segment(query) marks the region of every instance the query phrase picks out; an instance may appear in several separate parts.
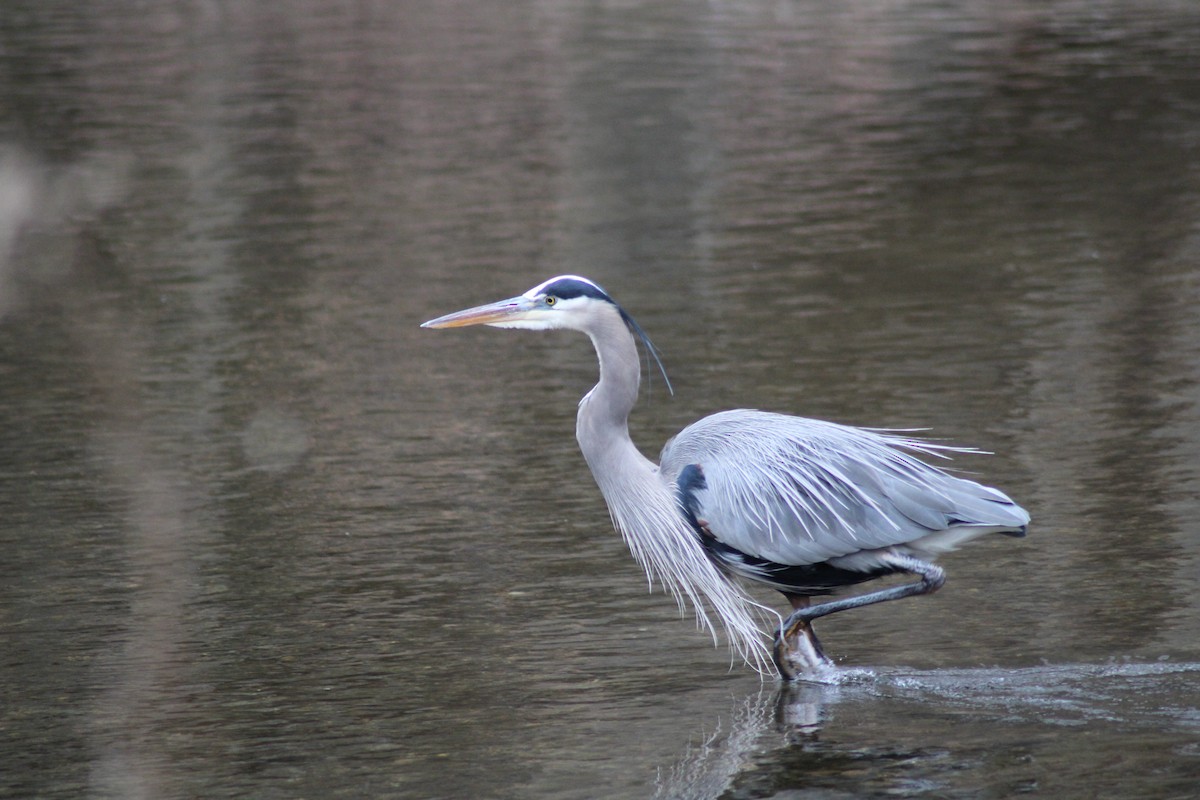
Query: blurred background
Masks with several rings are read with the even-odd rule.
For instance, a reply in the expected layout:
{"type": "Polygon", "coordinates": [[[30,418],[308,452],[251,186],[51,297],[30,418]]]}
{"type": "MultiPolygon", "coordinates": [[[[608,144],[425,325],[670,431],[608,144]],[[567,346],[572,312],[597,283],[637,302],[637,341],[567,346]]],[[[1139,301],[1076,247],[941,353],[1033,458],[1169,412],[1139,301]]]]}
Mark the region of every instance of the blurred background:
{"type": "Polygon", "coordinates": [[[599,0],[175,2],[5,0],[0,30],[0,797],[813,797],[1190,796],[1200,769],[1200,9],[1192,0],[605,2],[599,0]],[[1028,539],[979,542],[943,560],[950,580],[938,595],[841,614],[817,627],[851,681],[786,691],[736,664],[644,579],[615,532],[573,439],[575,403],[596,379],[595,355],[581,335],[419,330],[423,319],[516,294],[560,272],[591,276],[631,311],[662,351],[676,394],[649,375],[631,427],[649,456],[683,425],[721,408],[754,407],[873,426],[930,428],[929,435],[996,453],[954,462],[1023,503],[1035,518],[1028,539]]]}

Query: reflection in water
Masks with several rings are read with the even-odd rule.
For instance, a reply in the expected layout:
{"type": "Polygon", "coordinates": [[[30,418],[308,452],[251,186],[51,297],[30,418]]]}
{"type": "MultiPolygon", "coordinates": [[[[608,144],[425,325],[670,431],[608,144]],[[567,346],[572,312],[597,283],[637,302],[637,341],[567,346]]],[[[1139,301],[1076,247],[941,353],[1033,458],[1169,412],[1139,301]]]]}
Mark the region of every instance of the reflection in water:
{"type": "MultiPolygon", "coordinates": [[[[671,768],[660,773],[655,796],[665,798],[714,798],[722,796],[748,771],[754,769],[755,760],[771,750],[789,746],[801,746],[804,741],[819,734],[827,707],[837,702],[841,692],[841,683],[814,683],[799,681],[762,689],[746,698],[734,708],[727,722],[697,745],[691,745],[671,768]]],[[[845,672],[845,680],[868,680],[869,673],[845,672]]]]}
{"type": "Polygon", "coordinates": [[[264,409],[257,412],[247,425],[242,435],[242,450],[248,465],[269,472],[283,472],[296,465],[309,448],[309,439],[302,420],[272,409],[264,409]]]}
{"type": "MultiPolygon", "coordinates": [[[[1093,771],[1098,766],[1089,731],[1096,726],[1115,725],[1157,733],[1170,746],[1157,759],[1171,765],[1162,786],[1186,789],[1200,764],[1200,664],[1159,662],[1098,665],[1060,665],[1012,670],[846,671],[838,684],[797,684],[753,693],[736,705],[727,722],[689,749],[668,769],[661,770],[655,797],[669,798],[763,797],[784,790],[825,789],[847,797],[879,792],[892,796],[956,790],[960,777],[974,765],[973,741],[986,729],[993,731],[985,746],[994,753],[1014,748],[1026,751],[992,770],[992,788],[1054,790],[1058,784],[1068,787],[1086,776],[1090,786],[1100,786],[1103,779],[1093,771]],[[893,740],[907,730],[917,740],[940,724],[954,730],[959,750],[911,745],[906,749],[858,743],[866,736],[824,729],[827,718],[853,717],[859,704],[883,704],[893,716],[893,740]],[[1021,740],[1030,725],[1058,727],[1074,736],[1078,746],[1064,759],[1071,767],[1057,774],[1058,765],[1038,764],[1037,741],[1021,740]]],[[[1126,775],[1122,784],[1105,786],[1120,797],[1123,786],[1136,793],[1137,777],[1126,775]]]]}

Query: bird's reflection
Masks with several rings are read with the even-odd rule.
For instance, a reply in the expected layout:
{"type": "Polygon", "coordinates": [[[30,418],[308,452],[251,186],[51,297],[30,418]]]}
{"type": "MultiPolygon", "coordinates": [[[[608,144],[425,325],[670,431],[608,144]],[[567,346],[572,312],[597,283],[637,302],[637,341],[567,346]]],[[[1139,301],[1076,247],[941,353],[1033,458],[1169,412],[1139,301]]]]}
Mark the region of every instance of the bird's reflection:
{"type": "Polygon", "coordinates": [[[765,687],[737,703],[727,721],[719,721],[715,730],[702,743],[690,745],[671,768],[660,773],[655,794],[656,798],[713,798],[721,796],[741,773],[752,768],[754,760],[765,752],[815,739],[827,717],[829,707],[837,702],[842,690],[842,684],[798,681],[765,687]]]}
{"type": "Polygon", "coordinates": [[[691,743],[673,765],[659,772],[655,798],[711,798],[773,791],[807,781],[816,786],[865,788],[861,781],[887,783],[900,777],[895,765],[902,764],[925,780],[931,775],[947,776],[973,762],[970,752],[955,753],[944,737],[949,714],[961,735],[993,728],[997,722],[1075,729],[1093,723],[1192,731],[1199,697],[1194,679],[1200,672],[1200,664],[1164,661],[1099,664],[1051,665],[1018,669],[842,670],[834,683],[799,682],[763,687],[738,701],[701,743],[691,743]],[[851,729],[837,723],[838,706],[856,721],[851,729]],[[897,715],[905,718],[904,735],[897,734],[897,715]]]}
{"type": "Polygon", "coordinates": [[[827,706],[836,701],[841,688],[840,684],[820,683],[802,681],[781,684],[775,696],[773,724],[784,733],[813,736],[818,733],[825,717],[827,706]]]}

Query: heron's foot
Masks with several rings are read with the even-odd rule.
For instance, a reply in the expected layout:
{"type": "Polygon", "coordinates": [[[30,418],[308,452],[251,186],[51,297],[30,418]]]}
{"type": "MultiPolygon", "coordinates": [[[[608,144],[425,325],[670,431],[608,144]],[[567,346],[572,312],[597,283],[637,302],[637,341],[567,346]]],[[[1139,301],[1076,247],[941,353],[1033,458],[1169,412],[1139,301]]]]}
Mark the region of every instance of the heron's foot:
{"type": "Polygon", "coordinates": [[[797,618],[778,630],[775,635],[773,653],[775,663],[784,681],[792,681],[805,678],[825,678],[834,667],[833,663],[824,653],[817,638],[808,621],[797,618]]]}

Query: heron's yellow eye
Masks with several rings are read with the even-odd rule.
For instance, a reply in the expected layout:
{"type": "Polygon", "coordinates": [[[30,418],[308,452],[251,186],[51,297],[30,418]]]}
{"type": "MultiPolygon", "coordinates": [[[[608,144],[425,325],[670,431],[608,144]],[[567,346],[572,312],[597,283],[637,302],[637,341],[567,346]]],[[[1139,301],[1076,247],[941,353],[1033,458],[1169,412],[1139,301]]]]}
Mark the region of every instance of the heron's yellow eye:
{"type": "Polygon", "coordinates": [[[551,295],[546,297],[544,302],[548,306],[554,306],[557,302],[557,298],[551,295]]]}

